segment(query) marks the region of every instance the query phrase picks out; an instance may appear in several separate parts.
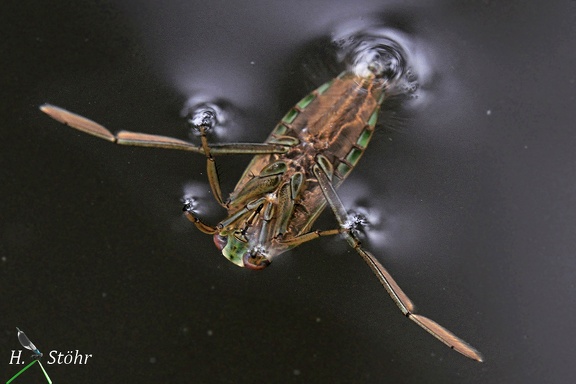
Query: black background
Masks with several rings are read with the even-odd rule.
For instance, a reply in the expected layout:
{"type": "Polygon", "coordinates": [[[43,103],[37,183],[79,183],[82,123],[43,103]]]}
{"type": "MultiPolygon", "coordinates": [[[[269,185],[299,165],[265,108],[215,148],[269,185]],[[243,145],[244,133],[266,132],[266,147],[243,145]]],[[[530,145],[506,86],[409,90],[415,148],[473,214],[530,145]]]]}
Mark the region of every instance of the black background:
{"type": "MultiPolygon", "coordinates": [[[[576,2],[452,1],[428,3],[344,2],[191,2],[33,1],[2,1],[0,6],[0,130],[2,137],[0,153],[0,380],[7,380],[20,369],[9,363],[12,349],[19,349],[15,327],[20,327],[44,353],[75,351],[94,355],[86,366],[49,365],[45,355],[44,366],[55,383],[167,382],[172,383],[253,382],[566,383],[576,375],[573,363],[576,279],[576,102],[576,2]],[[386,242],[371,247],[423,313],[441,323],[482,351],[486,359],[481,365],[458,356],[403,317],[358,256],[335,239],[304,244],[260,273],[240,269],[219,256],[210,237],[200,233],[180,215],[183,186],[192,181],[206,189],[203,160],[187,153],[115,146],[61,126],[40,113],[38,106],[47,101],[93,118],[111,128],[185,137],[180,111],[187,98],[198,93],[227,100],[237,108],[236,127],[223,140],[262,141],[285,111],[331,73],[311,54],[310,43],[328,35],[342,21],[370,14],[384,15],[415,38],[429,58],[433,74],[423,78],[420,96],[409,108],[387,118],[391,128],[384,127],[341,192],[347,204],[364,197],[385,217],[386,242]]],[[[225,190],[231,190],[249,158],[220,160],[225,190]]],[[[14,383],[44,380],[35,366],[14,383]]],[[[225,214],[216,207],[206,216],[214,223],[225,214]]],[[[334,224],[327,214],[317,225],[327,228],[334,224]]]]}

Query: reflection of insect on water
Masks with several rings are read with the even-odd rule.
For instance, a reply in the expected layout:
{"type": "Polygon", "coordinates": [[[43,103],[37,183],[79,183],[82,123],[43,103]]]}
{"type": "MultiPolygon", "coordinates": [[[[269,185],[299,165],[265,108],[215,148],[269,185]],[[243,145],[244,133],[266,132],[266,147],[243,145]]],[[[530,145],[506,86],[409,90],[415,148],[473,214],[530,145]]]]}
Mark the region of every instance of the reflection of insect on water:
{"type": "Polygon", "coordinates": [[[208,178],[215,200],[228,211],[228,216],[215,226],[206,225],[195,215],[192,202],[185,206],[185,215],[203,232],[213,235],[214,242],[224,256],[237,265],[259,270],[270,264],[274,257],[305,242],[324,236],[342,235],[366,262],[386,289],[403,314],[453,349],[472,359],[483,361],[480,353],[437,323],[423,316],[415,314],[413,304],[387,271],[373,255],[362,247],[355,231],[355,220],[349,217],[336,191],[338,187],[357,164],[372,137],[381,104],[392,91],[400,74],[396,63],[370,61],[359,69],[347,71],[313,91],[294,106],[281,120],[264,143],[253,144],[247,143],[208,144],[207,134],[214,124],[214,113],[206,109],[197,111],[189,121],[201,136],[201,146],[169,137],[122,131],[115,135],[97,123],[52,105],[42,105],[41,110],[53,118],[74,128],[118,144],[175,149],[199,153],[206,157],[208,178]],[[214,156],[251,153],[254,157],[228,199],[223,199],[214,156]],[[315,230],[311,227],[327,204],[340,224],[338,228],[330,230],[315,230]]]}

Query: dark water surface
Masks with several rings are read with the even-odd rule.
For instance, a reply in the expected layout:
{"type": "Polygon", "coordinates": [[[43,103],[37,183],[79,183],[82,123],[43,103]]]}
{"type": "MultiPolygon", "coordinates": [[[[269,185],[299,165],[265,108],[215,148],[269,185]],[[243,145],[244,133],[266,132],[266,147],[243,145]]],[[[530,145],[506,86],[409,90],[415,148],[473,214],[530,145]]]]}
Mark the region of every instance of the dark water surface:
{"type": "MultiPolygon", "coordinates": [[[[439,1],[427,3],[382,1],[196,2],[85,1],[80,4],[3,1],[0,6],[1,54],[0,127],[3,138],[0,159],[0,380],[7,381],[20,368],[9,364],[12,350],[19,349],[15,327],[20,327],[45,355],[44,365],[55,383],[235,383],[239,382],[432,383],[565,383],[575,376],[576,216],[576,3],[572,1],[541,2],[439,1]],[[400,106],[392,102],[382,116],[384,125],[340,193],[348,207],[362,200],[382,217],[368,245],[424,313],[479,348],[487,360],[480,365],[454,353],[403,317],[357,254],[335,239],[314,241],[278,258],[263,273],[240,269],[220,256],[210,237],[198,232],[181,214],[181,198],[189,182],[198,190],[208,190],[202,157],[175,151],[115,146],[63,127],[40,113],[37,107],[46,101],[88,116],[114,130],[124,129],[186,138],[181,111],[188,98],[219,100],[229,108],[233,122],[220,141],[262,141],[289,107],[339,70],[327,45],[331,33],[347,22],[364,23],[374,19],[409,36],[413,69],[419,76],[419,97],[400,106]],[[47,365],[52,350],[93,354],[87,365],[47,365]]],[[[218,161],[225,191],[231,190],[249,159],[240,157],[218,161]]],[[[210,202],[206,219],[216,223],[225,213],[210,202]]],[[[24,376],[41,382],[40,370],[33,366],[24,376]]],[[[326,214],[317,225],[329,229],[335,222],[326,214]]]]}

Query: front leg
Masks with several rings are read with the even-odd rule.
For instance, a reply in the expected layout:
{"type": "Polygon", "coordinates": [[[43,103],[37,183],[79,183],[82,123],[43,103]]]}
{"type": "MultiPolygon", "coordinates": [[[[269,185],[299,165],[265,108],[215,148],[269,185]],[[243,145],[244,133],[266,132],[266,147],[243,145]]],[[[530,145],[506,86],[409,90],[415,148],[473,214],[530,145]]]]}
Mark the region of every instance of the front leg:
{"type": "Polygon", "coordinates": [[[477,350],[461,339],[443,327],[432,320],[420,315],[415,314],[415,308],[412,302],[399,286],[389,273],[373,255],[362,247],[360,242],[351,229],[347,214],[345,208],[337,194],[326,172],[322,166],[317,164],[313,166],[313,171],[322,189],[324,196],[335,215],[338,222],[345,231],[343,232],[348,242],[358,253],[370,267],[404,315],[413,321],[428,332],[448,346],[467,357],[480,362],[484,361],[481,355],[477,350]]]}

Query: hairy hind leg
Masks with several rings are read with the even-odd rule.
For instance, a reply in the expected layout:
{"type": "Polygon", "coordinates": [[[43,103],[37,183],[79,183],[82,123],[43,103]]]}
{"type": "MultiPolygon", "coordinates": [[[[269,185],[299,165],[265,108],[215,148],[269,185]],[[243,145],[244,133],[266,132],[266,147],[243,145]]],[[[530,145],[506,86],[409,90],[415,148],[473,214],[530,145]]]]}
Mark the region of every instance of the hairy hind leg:
{"type": "Polygon", "coordinates": [[[362,247],[361,243],[348,226],[348,216],[344,207],[333,186],[327,173],[319,164],[314,166],[313,171],[321,187],[325,197],[335,216],[340,225],[344,229],[343,233],[350,244],[370,267],[404,315],[413,321],[428,332],[448,346],[467,357],[477,361],[483,361],[482,355],[474,348],[451,332],[427,317],[415,314],[415,308],[412,302],[399,286],[389,273],[373,255],[362,247]]]}

